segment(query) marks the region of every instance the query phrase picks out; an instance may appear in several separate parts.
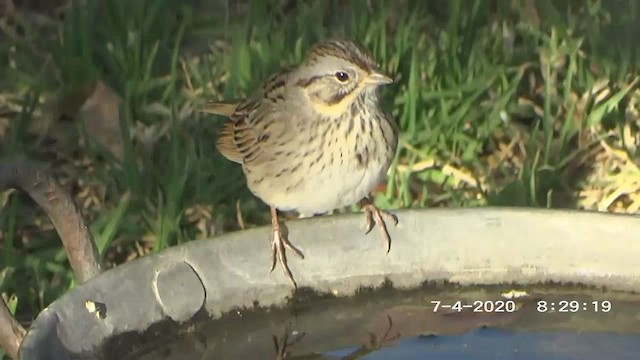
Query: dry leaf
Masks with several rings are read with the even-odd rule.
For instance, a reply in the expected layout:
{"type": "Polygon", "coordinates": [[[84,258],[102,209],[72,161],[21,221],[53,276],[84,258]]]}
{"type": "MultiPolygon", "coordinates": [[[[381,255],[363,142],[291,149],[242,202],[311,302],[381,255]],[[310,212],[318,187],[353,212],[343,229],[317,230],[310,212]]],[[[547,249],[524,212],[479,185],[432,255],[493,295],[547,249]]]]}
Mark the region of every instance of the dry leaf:
{"type": "Polygon", "coordinates": [[[124,155],[124,149],[119,120],[119,109],[122,99],[102,81],[95,81],[87,86],[79,89],[65,96],[60,103],[60,112],[72,118],[77,118],[84,122],[85,128],[92,140],[97,142],[106,148],[117,158],[122,160],[124,155]]]}
{"type": "Polygon", "coordinates": [[[15,5],[14,5],[12,0],[0,0],[0,19],[3,19],[8,17],[12,15],[15,11],[15,5]]]}

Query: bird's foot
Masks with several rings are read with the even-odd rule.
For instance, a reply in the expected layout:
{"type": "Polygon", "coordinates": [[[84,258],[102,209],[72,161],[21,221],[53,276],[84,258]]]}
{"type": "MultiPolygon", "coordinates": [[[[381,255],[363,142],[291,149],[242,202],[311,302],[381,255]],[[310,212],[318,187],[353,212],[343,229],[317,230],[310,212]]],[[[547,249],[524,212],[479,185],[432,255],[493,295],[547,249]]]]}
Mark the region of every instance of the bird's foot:
{"type": "Polygon", "coordinates": [[[365,345],[366,348],[372,351],[376,351],[385,346],[397,340],[401,337],[401,333],[397,333],[390,337],[390,333],[393,328],[393,321],[391,317],[387,314],[388,326],[385,332],[382,337],[378,337],[375,333],[369,333],[369,341],[365,345]]]}
{"type": "Polygon", "coordinates": [[[289,242],[287,238],[287,232],[285,232],[286,228],[284,224],[280,224],[277,214],[276,209],[272,207],[271,209],[272,221],[272,245],[271,266],[270,273],[274,270],[276,263],[276,259],[280,263],[286,276],[290,281],[295,289],[297,289],[297,284],[287,263],[286,250],[288,249],[294,252],[299,258],[304,259],[303,253],[289,242]]]}
{"type": "Polygon", "coordinates": [[[292,325],[289,321],[285,327],[283,336],[279,338],[274,335],[272,337],[276,353],[275,360],[283,360],[288,358],[290,354],[288,350],[299,342],[306,336],[305,332],[292,331],[292,325]]]}
{"type": "Polygon", "coordinates": [[[383,217],[390,219],[394,224],[395,227],[398,223],[398,219],[397,216],[391,213],[377,208],[370,199],[363,199],[360,204],[365,213],[366,218],[366,222],[365,233],[368,234],[373,228],[374,224],[377,224],[381,230],[383,237],[386,242],[387,248],[387,254],[390,250],[391,244],[391,239],[387,228],[386,223],[383,217]]]}

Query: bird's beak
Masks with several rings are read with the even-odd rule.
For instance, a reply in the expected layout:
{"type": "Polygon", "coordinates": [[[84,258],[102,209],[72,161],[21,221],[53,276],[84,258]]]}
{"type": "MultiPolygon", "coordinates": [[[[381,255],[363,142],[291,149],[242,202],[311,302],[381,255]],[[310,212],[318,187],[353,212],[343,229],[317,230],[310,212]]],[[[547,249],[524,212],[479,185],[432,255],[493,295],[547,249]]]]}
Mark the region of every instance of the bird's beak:
{"type": "Polygon", "coordinates": [[[373,73],[369,74],[365,81],[368,85],[376,85],[376,86],[389,84],[393,83],[393,79],[388,76],[385,75],[380,73],[372,72],[373,73]]]}

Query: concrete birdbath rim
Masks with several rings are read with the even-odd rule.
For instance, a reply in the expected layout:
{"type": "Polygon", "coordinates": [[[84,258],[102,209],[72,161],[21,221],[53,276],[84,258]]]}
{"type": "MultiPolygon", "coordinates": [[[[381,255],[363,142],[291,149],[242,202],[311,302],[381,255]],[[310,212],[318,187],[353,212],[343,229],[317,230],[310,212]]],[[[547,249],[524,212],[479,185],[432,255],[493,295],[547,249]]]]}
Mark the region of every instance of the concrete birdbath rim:
{"type": "MultiPolygon", "coordinates": [[[[640,257],[640,246],[633,234],[640,233],[640,222],[637,217],[588,212],[510,208],[475,208],[464,209],[401,210],[396,212],[400,220],[398,227],[390,229],[393,242],[390,254],[386,254],[382,240],[378,233],[362,234],[362,214],[328,216],[287,222],[290,240],[306,254],[305,261],[291,257],[290,266],[299,284],[318,291],[347,296],[364,286],[377,286],[389,279],[396,287],[412,288],[428,280],[444,280],[465,285],[512,283],[522,285],[551,281],[579,283],[625,291],[639,291],[640,274],[635,265],[640,257]]],[[[45,343],[50,349],[57,348],[61,354],[90,352],[111,336],[125,331],[144,330],[168,317],[178,322],[186,321],[203,309],[215,318],[238,307],[251,307],[257,300],[262,306],[284,305],[292,290],[280,269],[269,272],[269,228],[262,227],[228,234],[215,239],[195,241],[144,257],[110,270],[77,287],[55,302],[37,318],[23,343],[20,359],[34,359],[45,343]],[[101,319],[85,309],[87,299],[105,305],[107,316],[101,319]]]]}

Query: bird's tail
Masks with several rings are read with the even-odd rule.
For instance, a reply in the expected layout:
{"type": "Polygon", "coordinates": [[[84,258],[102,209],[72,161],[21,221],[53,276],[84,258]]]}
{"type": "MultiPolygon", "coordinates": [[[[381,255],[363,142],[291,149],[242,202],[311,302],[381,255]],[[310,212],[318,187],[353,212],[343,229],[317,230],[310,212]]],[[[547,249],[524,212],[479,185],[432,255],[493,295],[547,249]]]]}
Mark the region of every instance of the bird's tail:
{"type": "Polygon", "coordinates": [[[219,115],[226,116],[231,116],[235,111],[239,103],[240,102],[234,101],[222,102],[219,101],[215,102],[207,102],[200,110],[201,112],[219,115]]]}

